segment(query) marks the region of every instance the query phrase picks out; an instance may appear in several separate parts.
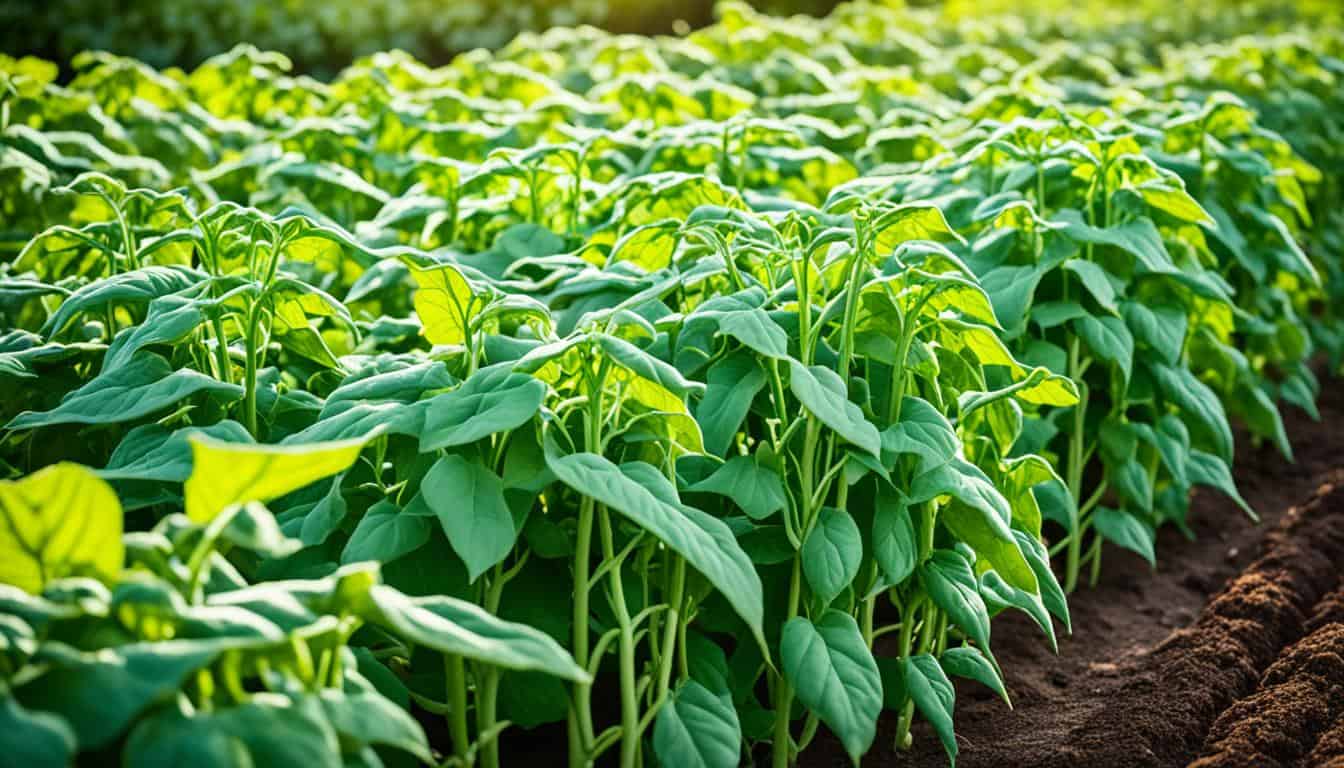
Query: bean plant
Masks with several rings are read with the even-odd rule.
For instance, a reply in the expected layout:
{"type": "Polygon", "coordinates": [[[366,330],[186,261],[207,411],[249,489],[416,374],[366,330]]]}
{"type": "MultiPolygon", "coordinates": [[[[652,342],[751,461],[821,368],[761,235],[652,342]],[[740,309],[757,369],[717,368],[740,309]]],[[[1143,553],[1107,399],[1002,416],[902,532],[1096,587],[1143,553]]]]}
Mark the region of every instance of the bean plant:
{"type": "Polygon", "coordinates": [[[433,68],[402,52],[368,55],[327,81],[291,73],[286,57],[244,45],[185,71],[95,52],[58,63],[0,55],[0,746],[27,765],[126,764],[501,766],[523,761],[529,743],[571,766],[804,766],[830,751],[858,761],[911,748],[922,718],[955,763],[955,678],[981,683],[1010,706],[1014,693],[990,639],[999,613],[1022,611],[1053,652],[1072,628],[1067,598],[1126,556],[1159,565],[1158,531],[1169,524],[1189,536],[1192,493],[1202,485],[1254,517],[1235,484],[1236,450],[1265,441],[1291,457],[1290,409],[1311,414],[1344,349],[1339,323],[1341,34],[1330,8],[1250,8],[1196,25],[1174,24],[1150,2],[1124,8],[1125,27],[1019,11],[1016,15],[846,4],[824,19],[781,19],[726,1],[714,25],[676,37],[634,39],[588,28],[551,30],[433,68]]]}

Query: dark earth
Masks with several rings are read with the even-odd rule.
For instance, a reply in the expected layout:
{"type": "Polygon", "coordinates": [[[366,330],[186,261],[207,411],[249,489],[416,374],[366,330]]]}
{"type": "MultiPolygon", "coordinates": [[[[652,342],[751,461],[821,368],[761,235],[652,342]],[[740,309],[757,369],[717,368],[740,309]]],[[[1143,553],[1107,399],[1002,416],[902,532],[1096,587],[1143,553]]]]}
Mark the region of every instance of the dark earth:
{"type": "MultiPolygon", "coordinates": [[[[1229,500],[1211,491],[1197,491],[1191,505],[1192,542],[1170,528],[1159,533],[1159,570],[1153,572],[1139,556],[1108,547],[1100,584],[1082,588],[1070,598],[1074,635],[1061,639],[1058,657],[1050,652],[1038,629],[1022,614],[1005,614],[994,620],[994,651],[1005,673],[1013,710],[982,686],[958,681],[955,719],[959,749],[958,767],[1085,766],[1092,768],[1156,766],[1344,767],[1344,456],[1344,384],[1327,380],[1323,387],[1320,422],[1290,407],[1283,414],[1297,460],[1290,464],[1269,445],[1255,446],[1239,434],[1236,482],[1263,522],[1255,525],[1229,500]]],[[[863,763],[868,766],[947,766],[947,758],[931,729],[920,723],[910,752],[891,750],[896,718],[887,713],[879,724],[878,741],[863,763]]],[[[836,741],[822,736],[801,762],[809,768],[849,764],[836,741]]]]}

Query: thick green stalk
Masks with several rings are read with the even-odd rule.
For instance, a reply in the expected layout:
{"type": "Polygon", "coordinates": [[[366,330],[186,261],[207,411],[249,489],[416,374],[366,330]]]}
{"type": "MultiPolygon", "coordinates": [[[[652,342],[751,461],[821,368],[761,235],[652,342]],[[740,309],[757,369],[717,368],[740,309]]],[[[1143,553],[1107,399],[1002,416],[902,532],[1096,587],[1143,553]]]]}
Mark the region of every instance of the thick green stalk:
{"type": "Polygon", "coordinates": [[[256,398],[257,393],[258,363],[259,357],[257,339],[260,321],[260,309],[255,303],[249,312],[245,340],[245,361],[244,384],[243,417],[244,426],[253,438],[258,438],[256,398]]]}
{"type": "Polygon", "coordinates": [[[485,768],[500,768],[499,752],[499,734],[492,733],[497,723],[497,705],[500,676],[498,669],[490,667],[485,669],[479,681],[476,699],[478,731],[478,738],[482,740],[479,750],[481,765],[485,768]]]}
{"type": "Polygon", "coordinates": [[[1081,371],[1079,339],[1075,336],[1071,339],[1068,362],[1069,376],[1078,384],[1080,401],[1074,408],[1074,418],[1069,434],[1066,474],[1066,480],[1071,496],[1074,501],[1072,525],[1066,559],[1065,590],[1070,593],[1076,588],[1081,559],[1082,539],[1082,524],[1081,490],[1083,471],[1083,456],[1086,437],[1084,433],[1087,402],[1087,392],[1085,384],[1079,380],[1081,371]]]}
{"type": "MultiPolygon", "coordinates": [[[[635,768],[639,756],[640,738],[638,698],[635,664],[635,642],[633,626],[625,598],[621,566],[617,564],[609,569],[608,578],[613,613],[619,628],[618,647],[621,711],[620,765],[624,768],[635,768]]],[[[606,562],[615,562],[616,555],[609,515],[605,508],[599,507],[598,512],[603,553],[606,562]]]]}
{"type": "MultiPolygon", "coordinates": [[[[774,707],[774,727],[772,741],[772,768],[789,768],[793,755],[792,737],[790,731],[793,690],[783,675],[779,674],[776,679],[774,707]]],[[[792,569],[787,617],[791,618],[797,615],[800,596],[800,556],[795,556],[792,569]]]]}
{"type": "Polygon", "coordinates": [[[462,656],[448,653],[445,657],[445,683],[449,710],[447,714],[448,725],[454,748],[454,755],[465,762],[471,745],[468,723],[468,706],[465,664],[462,656]]]}
{"type": "MultiPolygon", "coordinates": [[[[899,658],[904,659],[911,655],[913,643],[913,631],[917,613],[924,599],[920,597],[912,601],[902,612],[899,640],[899,658]]],[[[909,728],[913,717],[914,705],[913,700],[908,700],[903,704],[898,717],[897,728],[894,740],[894,747],[899,750],[905,750],[909,748],[912,742],[909,728]]]]}
{"type": "MultiPolygon", "coordinates": [[[[581,668],[589,668],[589,608],[591,547],[594,522],[595,502],[590,496],[584,496],[580,502],[574,559],[574,588],[572,618],[572,643],[575,660],[581,668]]],[[[573,699],[567,721],[569,741],[569,764],[571,768],[579,768],[588,764],[594,739],[591,709],[591,683],[574,683],[573,699]]],[[[585,450],[591,452],[601,451],[602,391],[604,371],[594,378],[587,380],[589,395],[585,424],[585,450]]]]}

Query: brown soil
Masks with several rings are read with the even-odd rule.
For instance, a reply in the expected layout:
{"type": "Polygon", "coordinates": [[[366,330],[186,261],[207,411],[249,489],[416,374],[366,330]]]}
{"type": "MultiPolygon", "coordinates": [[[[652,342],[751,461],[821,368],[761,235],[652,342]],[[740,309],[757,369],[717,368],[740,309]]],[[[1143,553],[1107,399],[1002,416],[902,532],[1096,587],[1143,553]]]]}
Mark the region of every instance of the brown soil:
{"type": "Polygon", "coordinates": [[[1256,693],[1237,702],[1217,719],[1206,740],[1203,757],[1191,765],[1198,768],[1222,768],[1226,766],[1290,766],[1298,764],[1315,746],[1321,733],[1344,714],[1344,624],[1329,622],[1289,648],[1265,672],[1256,693]]]}
{"type": "MultiPolygon", "coordinates": [[[[1191,542],[1172,529],[1159,534],[1160,569],[1153,573],[1139,557],[1108,547],[1100,584],[1070,597],[1074,636],[1061,639],[1057,657],[1028,618],[1011,612],[994,620],[994,652],[1003,669],[1014,707],[1011,711],[985,687],[957,681],[956,725],[960,766],[1087,766],[1092,767],[1185,766],[1208,750],[1210,760],[1225,740],[1210,729],[1231,739],[1243,717],[1221,714],[1240,700],[1255,693],[1267,668],[1290,669],[1286,654],[1281,668],[1276,662],[1285,646],[1344,618],[1344,594],[1321,599],[1339,583],[1344,552],[1344,389],[1337,381],[1324,385],[1320,423],[1288,408],[1284,418],[1298,461],[1289,464],[1267,445],[1255,446],[1240,438],[1236,476],[1243,494],[1264,520],[1257,527],[1228,500],[1210,490],[1195,493],[1189,520],[1197,538],[1191,542]]],[[[1288,675],[1276,683],[1265,682],[1284,697],[1262,713],[1249,704],[1236,711],[1257,716],[1263,755],[1275,755],[1275,729],[1302,731],[1285,764],[1258,757],[1207,765],[1344,766],[1344,724],[1338,716],[1342,687],[1321,695],[1314,683],[1288,675]],[[1318,705],[1312,715],[1286,698],[1297,694],[1318,705]]],[[[910,752],[892,750],[895,716],[885,713],[865,766],[947,766],[947,759],[931,729],[918,722],[910,752]]],[[[801,762],[811,768],[849,763],[835,740],[823,733],[801,762]]],[[[1305,644],[1293,650],[1308,655],[1305,644]]]]}

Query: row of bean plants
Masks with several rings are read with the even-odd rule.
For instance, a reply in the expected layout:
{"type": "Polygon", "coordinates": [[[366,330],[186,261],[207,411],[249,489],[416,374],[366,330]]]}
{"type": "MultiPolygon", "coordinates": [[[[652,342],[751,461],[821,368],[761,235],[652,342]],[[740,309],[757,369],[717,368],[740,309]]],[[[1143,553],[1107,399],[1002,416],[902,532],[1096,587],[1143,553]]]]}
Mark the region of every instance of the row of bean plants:
{"type": "Polygon", "coordinates": [[[1185,526],[1192,488],[1207,485],[1245,508],[1234,481],[1234,424],[1291,456],[1282,409],[1315,410],[1321,361],[1336,368],[1343,354],[1344,32],[1328,23],[1263,34],[1229,25],[1218,45],[1088,27],[1067,38],[1005,16],[920,31],[921,11],[846,4],[825,19],[777,19],[725,2],[717,24],[682,37],[646,39],[559,28],[432,69],[399,52],[362,58],[328,83],[289,74],[285,57],[243,46],[185,73],[97,52],[79,55],[66,85],[51,62],[0,57],[0,393],[0,727],[0,752],[30,767],[89,761],[137,765],[500,765],[542,725],[571,765],[790,766],[826,728],[851,757],[909,747],[913,718],[926,719],[955,763],[953,677],[975,680],[1012,702],[990,640],[993,616],[1024,611],[1052,649],[1071,626],[1066,598],[1121,547],[1157,565],[1156,530],[1185,526]],[[882,711],[895,717],[895,743],[874,743],[882,711]]]}

